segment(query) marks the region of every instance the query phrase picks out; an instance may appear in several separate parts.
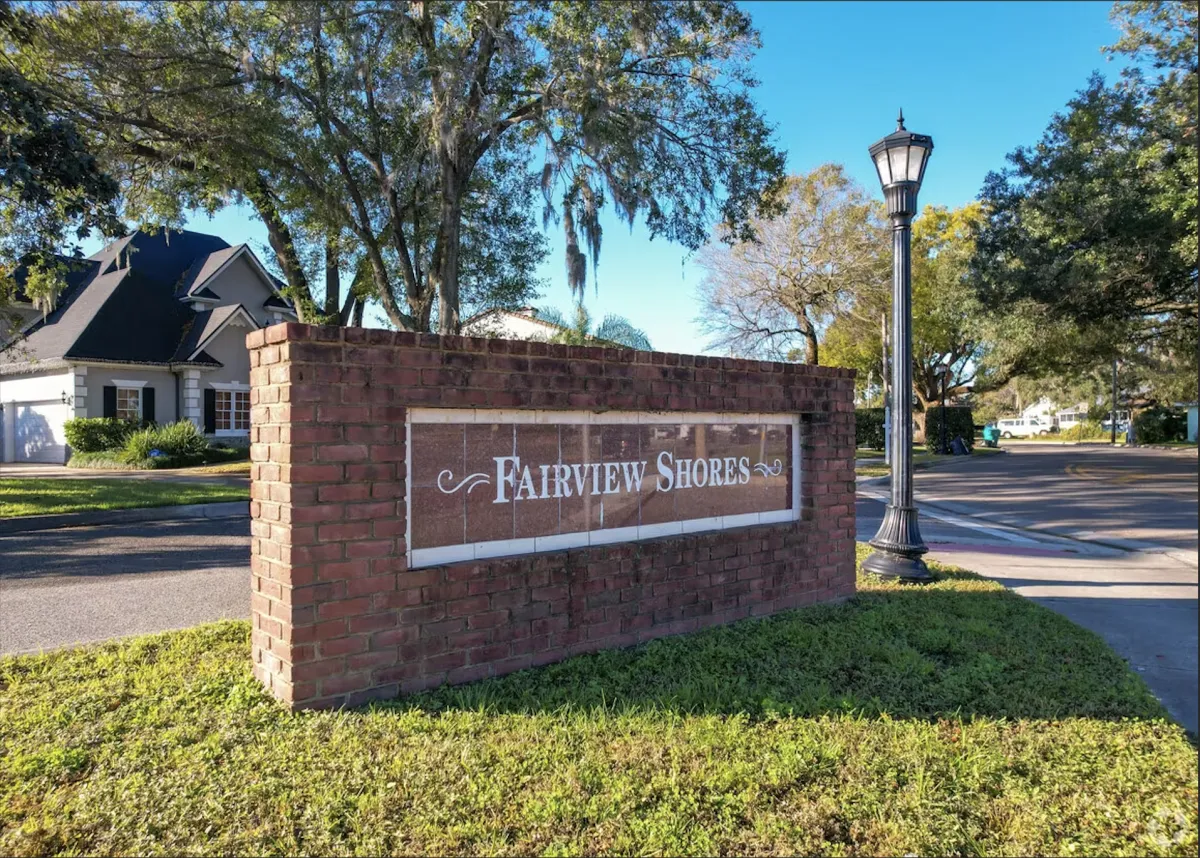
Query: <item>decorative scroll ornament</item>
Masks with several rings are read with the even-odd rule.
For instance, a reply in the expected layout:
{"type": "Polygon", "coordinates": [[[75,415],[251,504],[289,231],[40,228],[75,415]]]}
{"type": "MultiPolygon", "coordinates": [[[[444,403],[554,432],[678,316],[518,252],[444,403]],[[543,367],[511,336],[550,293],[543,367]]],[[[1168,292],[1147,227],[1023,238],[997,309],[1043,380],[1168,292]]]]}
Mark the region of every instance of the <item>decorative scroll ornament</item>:
{"type": "Polygon", "coordinates": [[[772,466],[762,462],[758,463],[753,466],[753,470],[765,477],[772,476],[779,476],[783,470],[783,462],[779,459],[775,459],[772,466]]]}
{"type": "Polygon", "coordinates": [[[467,495],[477,486],[490,483],[491,479],[487,473],[474,473],[466,477],[456,485],[448,488],[444,483],[446,479],[453,480],[453,474],[451,470],[447,469],[441,471],[437,478],[437,486],[442,493],[452,494],[467,486],[467,495]]]}

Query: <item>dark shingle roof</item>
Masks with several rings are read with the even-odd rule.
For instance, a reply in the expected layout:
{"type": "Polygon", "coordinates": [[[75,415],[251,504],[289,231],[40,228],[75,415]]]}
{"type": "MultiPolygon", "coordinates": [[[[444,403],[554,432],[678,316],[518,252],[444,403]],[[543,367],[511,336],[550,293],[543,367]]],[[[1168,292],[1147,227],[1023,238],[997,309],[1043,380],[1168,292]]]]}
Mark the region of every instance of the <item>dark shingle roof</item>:
{"type": "MultiPolygon", "coordinates": [[[[23,339],[9,345],[7,354],[0,352],[0,361],[73,359],[162,364],[187,361],[177,357],[201,316],[176,297],[176,288],[190,271],[208,276],[223,252],[236,250],[218,237],[186,231],[139,232],[115,241],[86,260],[76,260],[54,311],[44,321],[40,318],[27,328],[23,339]]],[[[204,352],[194,362],[220,366],[204,352]]],[[[23,276],[19,269],[16,276],[19,291],[23,276]]],[[[198,325],[201,332],[207,327],[207,318],[198,325]]],[[[235,308],[219,308],[224,315],[235,308]]]]}

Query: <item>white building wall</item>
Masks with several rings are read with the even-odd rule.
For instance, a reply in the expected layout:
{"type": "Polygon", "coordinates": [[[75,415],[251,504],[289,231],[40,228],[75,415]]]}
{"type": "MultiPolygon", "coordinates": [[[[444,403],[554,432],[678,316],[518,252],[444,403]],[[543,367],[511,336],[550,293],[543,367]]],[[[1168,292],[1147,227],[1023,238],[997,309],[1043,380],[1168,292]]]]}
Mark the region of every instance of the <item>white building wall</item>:
{"type": "Polygon", "coordinates": [[[463,326],[462,335],[485,337],[526,340],[547,340],[557,332],[557,328],[516,313],[498,312],[486,315],[463,326]]]}

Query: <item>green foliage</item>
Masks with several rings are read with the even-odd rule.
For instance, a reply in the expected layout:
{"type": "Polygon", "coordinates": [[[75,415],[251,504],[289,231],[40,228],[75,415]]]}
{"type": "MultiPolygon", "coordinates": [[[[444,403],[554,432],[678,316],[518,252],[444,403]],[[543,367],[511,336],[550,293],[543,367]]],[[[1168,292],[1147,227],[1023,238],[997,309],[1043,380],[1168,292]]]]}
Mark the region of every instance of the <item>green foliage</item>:
{"type": "Polygon", "coordinates": [[[1039,335],[1040,349],[1031,369],[1040,373],[1090,371],[1117,356],[1144,365],[1152,396],[1165,400],[1184,387],[1195,389],[1198,335],[1196,247],[1197,199],[1197,6],[1195,2],[1119,2],[1112,13],[1124,35],[1110,51],[1127,55],[1133,63],[1112,86],[1095,74],[1062,113],[1056,114],[1036,146],[1019,148],[1008,156],[1010,167],[988,176],[981,195],[991,214],[980,237],[975,265],[981,299],[991,307],[1020,306],[1039,335]],[[1064,337],[1041,327],[1047,321],[1069,329],[1064,337]]]}
{"type": "MultiPolygon", "coordinates": [[[[248,487],[201,481],[155,481],[115,478],[64,479],[60,478],[17,478],[0,480],[0,518],[116,509],[150,507],[248,500],[248,487]]],[[[3,789],[0,785],[0,840],[4,830],[3,789]]],[[[105,453],[91,453],[83,457],[101,457],[105,453]]],[[[0,669],[0,687],[3,687],[3,671],[0,669]]]]}
{"type": "Polygon", "coordinates": [[[127,440],[138,428],[137,423],[111,418],[71,418],[64,422],[64,433],[66,441],[71,448],[73,456],[79,453],[92,453],[104,451],[115,451],[124,448],[127,440]]]}
{"type": "Polygon", "coordinates": [[[124,460],[131,464],[147,463],[151,467],[180,467],[202,463],[209,444],[201,432],[191,421],[182,420],[171,424],[148,427],[133,433],[126,440],[123,452],[124,460]],[[161,455],[152,456],[154,451],[161,455]]]}
{"type": "Polygon", "coordinates": [[[1138,444],[1154,444],[1185,440],[1187,435],[1187,418],[1186,413],[1173,409],[1160,406],[1155,406],[1142,411],[1134,417],[1134,438],[1138,444]]]}
{"type": "Polygon", "coordinates": [[[969,450],[973,449],[975,433],[973,416],[970,408],[958,406],[948,406],[944,409],[940,405],[927,408],[926,413],[925,428],[926,448],[932,453],[949,453],[949,449],[943,450],[941,444],[941,429],[944,420],[946,430],[946,442],[948,447],[957,438],[961,438],[969,450]]]}
{"type": "Polygon", "coordinates": [[[565,329],[549,337],[548,342],[572,345],[609,345],[648,351],[653,349],[645,332],[637,328],[628,320],[621,316],[610,314],[605,316],[600,325],[592,330],[591,317],[582,303],[576,303],[574,323],[568,326],[561,312],[552,308],[540,313],[539,318],[557,325],[563,326],[565,329]]]}
{"type": "Polygon", "coordinates": [[[864,580],[851,603],[806,609],[616,651],[357,710],[292,714],[274,702],[251,675],[248,623],[228,622],[75,650],[0,659],[0,852],[7,854],[634,854],[1195,854],[1198,754],[1139,679],[1098,637],[989,581],[942,569],[938,583],[919,589],[864,580]]]}
{"type": "Polygon", "coordinates": [[[885,408],[859,408],[855,410],[856,426],[856,447],[864,447],[876,450],[883,450],[886,442],[884,424],[885,408]]]}
{"type": "Polygon", "coordinates": [[[1111,431],[1103,427],[1100,421],[1088,419],[1075,424],[1063,430],[1058,434],[1063,441],[1079,441],[1109,439],[1111,435],[1111,431]]]}
{"type": "Polygon", "coordinates": [[[43,87],[31,81],[19,64],[9,59],[30,45],[37,37],[36,18],[25,8],[0,0],[0,53],[5,57],[0,66],[0,268],[8,267],[28,253],[52,250],[71,232],[80,240],[94,228],[110,234],[120,228],[114,208],[118,185],[102,171],[74,121],[43,87]]]}
{"type": "Polygon", "coordinates": [[[705,2],[505,3],[459,2],[385,4],[360,2],[51,4],[39,18],[44,39],[22,58],[42,82],[79,109],[123,179],[129,204],[149,216],[176,217],[191,204],[212,210],[235,198],[250,202],[267,227],[273,251],[301,308],[315,306],[302,255],[322,257],[326,243],[346,252],[357,275],[353,293],[378,301],[395,327],[456,333],[471,277],[479,289],[499,288],[501,305],[536,283],[531,274],[545,249],[526,204],[541,185],[545,222],[559,218],[566,236],[570,286],[581,294],[589,255],[594,273],[601,241],[599,214],[610,204],[628,222],[643,218],[651,234],[698,248],[715,213],[739,239],[748,237],[750,217],[771,210],[784,159],[754,102],[748,61],[759,41],[747,14],[734,4],[705,2]]]}

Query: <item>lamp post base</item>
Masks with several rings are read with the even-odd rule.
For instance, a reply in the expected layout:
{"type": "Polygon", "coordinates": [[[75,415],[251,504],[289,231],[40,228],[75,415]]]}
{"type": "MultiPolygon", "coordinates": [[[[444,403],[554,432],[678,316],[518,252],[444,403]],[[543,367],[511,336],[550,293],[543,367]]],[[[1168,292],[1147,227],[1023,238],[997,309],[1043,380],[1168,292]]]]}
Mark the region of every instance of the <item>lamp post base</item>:
{"type": "Polygon", "coordinates": [[[869,543],[875,550],[863,563],[864,571],[887,578],[919,583],[930,583],[934,578],[921,558],[928,550],[921,537],[917,521],[917,511],[914,507],[889,504],[877,535],[869,543]]]}
{"type": "Polygon", "coordinates": [[[863,570],[885,579],[894,579],[914,583],[928,583],[933,581],[933,577],[924,561],[919,557],[890,553],[877,549],[863,563],[863,570]]]}

